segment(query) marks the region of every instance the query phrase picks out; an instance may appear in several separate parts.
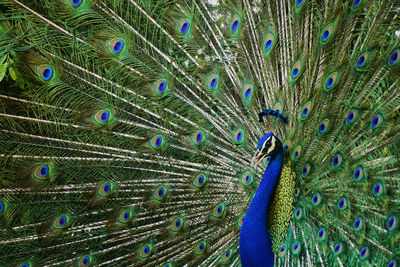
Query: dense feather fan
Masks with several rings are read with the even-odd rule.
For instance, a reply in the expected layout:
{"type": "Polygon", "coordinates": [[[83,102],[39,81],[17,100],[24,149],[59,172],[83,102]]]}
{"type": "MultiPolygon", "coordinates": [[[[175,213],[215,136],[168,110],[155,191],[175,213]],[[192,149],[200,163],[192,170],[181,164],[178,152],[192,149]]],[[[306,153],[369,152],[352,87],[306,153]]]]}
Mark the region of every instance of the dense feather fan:
{"type": "MultiPolygon", "coordinates": [[[[289,226],[275,261],[277,266],[299,265],[348,266],[368,264],[396,266],[400,263],[400,163],[400,42],[395,32],[400,29],[400,4],[397,0],[275,1],[226,0],[211,4],[204,1],[136,0],[0,0],[0,139],[0,266],[121,266],[136,265],[190,266],[240,265],[238,236],[242,220],[266,165],[251,170],[250,161],[258,140],[265,132],[273,131],[283,142],[286,161],[291,161],[291,174],[288,170],[278,188],[284,199],[295,199],[290,225],[280,212],[268,225],[280,244],[284,227],[289,226]],[[277,110],[288,118],[288,125],[271,116],[259,124],[257,114],[268,108],[277,110]]],[[[285,214],[292,209],[290,203],[276,198],[274,209],[285,214]]]]}

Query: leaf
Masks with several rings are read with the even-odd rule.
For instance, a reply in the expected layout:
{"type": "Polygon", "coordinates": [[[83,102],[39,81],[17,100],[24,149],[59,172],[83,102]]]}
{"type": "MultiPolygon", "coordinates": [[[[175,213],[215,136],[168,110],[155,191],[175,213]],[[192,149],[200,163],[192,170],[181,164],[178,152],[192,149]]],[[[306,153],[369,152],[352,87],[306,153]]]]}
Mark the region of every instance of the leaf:
{"type": "Polygon", "coordinates": [[[5,61],[8,55],[9,54],[5,54],[0,60],[0,65],[2,65],[5,61]]]}
{"type": "Polygon", "coordinates": [[[7,63],[6,63],[0,66],[0,81],[2,81],[6,73],[7,69],[7,63]]]}
{"type": "Polygon", "coordinates": [[[16,82],[18,87],[22,89],[24,89],[25,85],[25,81],[20,77],[16,82]]]}
{"type": "Polygon", "coordinates": [[[9,70],[9,73],[11,77],[15,82],[17,78],[17,77],[16,73],[13,67],[11,67],[7,70],[9,70]]]}

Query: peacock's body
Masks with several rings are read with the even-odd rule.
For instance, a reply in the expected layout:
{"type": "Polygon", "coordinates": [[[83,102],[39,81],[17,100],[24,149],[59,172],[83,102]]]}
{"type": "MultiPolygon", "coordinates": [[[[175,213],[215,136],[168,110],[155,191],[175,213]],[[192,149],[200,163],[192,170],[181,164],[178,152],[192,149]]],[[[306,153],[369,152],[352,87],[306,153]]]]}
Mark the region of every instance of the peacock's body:
{"type": "Polygon", "coordinates": [[[398,266],[400,262],[400,39],[396,33],[400,28],[400,2],[396,0],[325,0],[258,1],[244,0],[199,1],[143,0],[0,0],[0,266],[241,266],[398,266]]]}

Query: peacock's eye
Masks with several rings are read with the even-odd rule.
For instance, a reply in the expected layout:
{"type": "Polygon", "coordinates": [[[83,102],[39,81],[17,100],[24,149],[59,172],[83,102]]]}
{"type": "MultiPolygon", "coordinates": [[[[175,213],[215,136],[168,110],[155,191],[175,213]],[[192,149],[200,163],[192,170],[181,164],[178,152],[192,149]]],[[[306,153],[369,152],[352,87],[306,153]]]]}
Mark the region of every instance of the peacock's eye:
{"type": "Polygon", "coordinates": [[[262,150],[262,153],[267,153],[268,150],[270,146],[270,143],[266,143],[262,150]]]}
{"type": "Polygon", "coordinates": [[[51,80],[54,76],[55,71],[54,70],[51,66],[41,66],[38,68],[39,72],[39,76],[40,76],[42,80],[46,82],[51,80]]]}
{"type": "Polygon", "coordinates": [[[116,55],[120,54],[124,49],[125,45],[125,44],[124,40],[120,39],[115,39],[110,42],[110,49],[113,54],[116,55]]]}
{"type": "Polygon", "coordinates": [[[83,4],[84,0],[69,0],[70,3],[73,8],[77,8],[81,6],[83,4]]]}
{"type": "Polygon", "coordinates": [[[152,249],[152,245],[150,244],[145,244],[145,245],[141,247],[139,254],[140,257],[143,258],[147,258],[151,255],[152,249]]]}
{"type": "Polygon", "coordinates": [[[80,259],[78,267],[79,266],[90,266],[90,265],[92,262],[92,257],[88,255],[84,256],[80,259]]]}
{"type": "Polygon", "coordinates": [[[184,19],[182,20],[178,23],[178,30],[182,37],[183,36],[187,36],[191,29],[191,23],[188,19],[184,19]]]}
{"type": "Polygon", "coordinates": [[[269,138],[264,144],[262,150],[263,153],[266,153],[271,146],[272,142],[271,143],[272,138],[269,138]]]}

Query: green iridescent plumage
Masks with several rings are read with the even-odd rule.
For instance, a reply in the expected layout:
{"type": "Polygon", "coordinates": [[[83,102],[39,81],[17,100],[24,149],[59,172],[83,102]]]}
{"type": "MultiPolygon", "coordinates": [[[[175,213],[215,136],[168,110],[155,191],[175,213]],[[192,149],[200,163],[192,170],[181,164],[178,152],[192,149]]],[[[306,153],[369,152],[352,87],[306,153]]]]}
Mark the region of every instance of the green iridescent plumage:
{"type": "Polygon", "coordinates": [[[268,228],[271,235],[273,252],[277,254],[283,244],[289,225],[289,223],[293,215],[294,190],[295,188],[295,174],[291,172],[291,164],[287,165],[289,166],[284,166],[282,170],[281,175],[276,188],[274,197],[270,208],[268,220],[268,228]]]}

